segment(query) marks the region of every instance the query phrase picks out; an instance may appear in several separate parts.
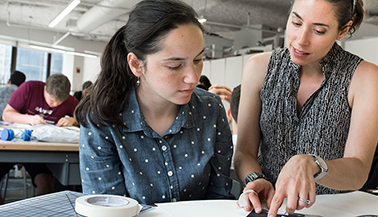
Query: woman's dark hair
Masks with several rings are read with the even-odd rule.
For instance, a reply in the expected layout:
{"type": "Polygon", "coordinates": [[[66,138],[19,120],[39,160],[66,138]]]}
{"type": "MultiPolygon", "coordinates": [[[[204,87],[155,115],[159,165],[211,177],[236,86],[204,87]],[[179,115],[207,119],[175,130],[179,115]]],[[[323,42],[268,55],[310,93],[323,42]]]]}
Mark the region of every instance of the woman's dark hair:
{"type": "Polygon", "coordinates": [[[346,25],[351,19],[354,23],[351,25],[348,33],[350,36],[358,29],[362,22],[364,17],[365,12],[363,6],[363,0],[327,0],[325,1],[329,2],[334,5],[335,9],[335,14],[338,21],[339,26],[339,30],[342,30],[347,27],[346,25]]]}
{"type": "Polygon", "coordinates": [[[107,45],[102,56],[101,63],[101,71],[98,78],[93,85],[90,95],[80,102],[75,111],[75,117],[78,122],[85,127],[87,126],[86,120],[87,114],[90,122],[94,124],[111,124],[124,125],[122,118],[119,114],[126,102],[130,92],[135,86],[137,78],[131,71],[127,62],[127,55],[131,52],[135,54],[137,58],[145,63],[146,56],[157,52],[162,49],[160,42],[169,32],[177,28],[182,24],[196,24],[203,32],[203,27],[198,21],[196,12],[187,4],[179,0],[143,0],[137,4],[130,14],[127,24],[119,29],[111,39],[107,45]]]}

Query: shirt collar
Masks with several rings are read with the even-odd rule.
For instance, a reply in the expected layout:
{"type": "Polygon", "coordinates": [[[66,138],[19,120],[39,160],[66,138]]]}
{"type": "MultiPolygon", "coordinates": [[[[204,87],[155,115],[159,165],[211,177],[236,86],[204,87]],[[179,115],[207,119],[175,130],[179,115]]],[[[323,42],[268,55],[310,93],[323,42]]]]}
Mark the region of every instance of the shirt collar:
{"type": "MultiPolygon", "coordinates": [[[[328,79],[334,70],[333,70],[335,65],[337,65],[337,63],[341,61],[340,58],[343,55],[339,55],[342,53],[343,49],[335,42],[331,49],[330,50],[326,55],[320,62],[319,64],[322,69],[325,79],[328,79]]],[[[298,71],[299,70],[301,66],[296,64],[291,60],[290,53],[288,49],[286,49],[286,52],[288,52],[290,58],[290,62],[289,63],[291,67],[295,69],[295,71],[298,71]]]]}
{"type": "MultiPolygon", "coordinates": [[[[136,97],[136,93],[135,89],[132,89],[129,94],[126,107],[122,114],[123,118],[123,122],[126,124],[126,128],[124,128],[123,132],[132,132],[143,131],[145,135],[152,137],[158,137],[157,133],[153,131],[146,121],[141,111],[136,97]]],[[[180,110],[177,116],[175,121],[165,134],[175,134],[179,132],[183,128],[191,128],[195,126],[196,118],[193,111],[196,108],[192,101],[193,97],[197,97],[193,92],[190,102],[186,104],[180,106],[180,110]]]]}
{"type": "Polygon", "coordinates": [[[321,67],[323,72],[326,79],[328,79],[333,72],[335,71],[334,69],[340,62],[344,62],[346,60],[342,60],[342,57],[343,49],[335,42],[331,49],[330,50],[324,58],[319,63],[321,67]]]}

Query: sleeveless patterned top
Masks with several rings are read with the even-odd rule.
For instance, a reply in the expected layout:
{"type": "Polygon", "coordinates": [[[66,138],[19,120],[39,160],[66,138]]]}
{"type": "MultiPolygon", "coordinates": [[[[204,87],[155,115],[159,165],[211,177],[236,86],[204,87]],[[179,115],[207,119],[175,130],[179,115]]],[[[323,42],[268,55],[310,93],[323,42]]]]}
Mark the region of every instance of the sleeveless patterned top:
{"type": "MultiPolygon", "coordinates": [[[[348,92],[351,79],[356,68],[363,59],[344,50],[335,43],[329,52],[320,62],[325,78],[320,87],[307,100],[301,109],[297,113],[297,101],[296,96],[300,85],[299,76],[300,66],[292,62],[289,50],[285,48],[274,50],[271,56],[266,75],[260,94],[260,98],[262,102],[262,108],[260,120],[260,126],[262,135],[259,158],[262,171],[274,186],[280,172],[284,165],[292,156],[300,154],[315,154],[327,160],[342,158],[348,134],[351,117],[351,109],[348,103],[348,92]]],[[[340,193],[341,191],[330,189],[317,184],[316,189],[316,194],[323,194],[340,193]]]]}

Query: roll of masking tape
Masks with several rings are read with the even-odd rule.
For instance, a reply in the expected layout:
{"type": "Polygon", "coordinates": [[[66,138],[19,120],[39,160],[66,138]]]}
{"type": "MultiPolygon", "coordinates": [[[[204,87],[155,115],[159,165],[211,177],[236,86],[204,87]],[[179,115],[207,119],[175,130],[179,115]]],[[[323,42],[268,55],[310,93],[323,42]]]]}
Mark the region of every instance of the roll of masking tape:
{"type": "Polygon", "coordinates": [[[141,207],[136,200],[130,198],[114,195],[86,195],[88,196],[83,196],[76,199],[75,206],[75,211],[79,214],[84,216],[93,217],[110,217],[108,216],[117,217],[131,217],[139,214],[141,207]]]}
{"type": "Polygon", "coordinates": [[[1,139],[5,141],[10,140],[12,140],[14,137],[14,131],[11,129],[3,129],[1,133],[1,139]]]}

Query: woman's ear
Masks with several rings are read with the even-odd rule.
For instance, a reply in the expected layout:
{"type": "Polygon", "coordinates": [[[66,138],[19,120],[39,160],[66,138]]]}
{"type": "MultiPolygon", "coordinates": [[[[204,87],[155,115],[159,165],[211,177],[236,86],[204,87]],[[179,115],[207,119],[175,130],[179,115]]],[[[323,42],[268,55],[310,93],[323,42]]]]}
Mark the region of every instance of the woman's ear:
{"type": "Polygon", "coordinates": [[[231,112],[231,111],[230,107],[229,110],[228,108],[226,112],[228,119],[232,121],[233,120],[231,112]]]}
{"type": "Polygon", "coordinates": [[[337,39],[340,40],[344,39],[347,34],[348,33],[351,26],[352,26],[353,22],[351,19],[347,24],[345,24],[343,28],[339,33],[337,39]]]}
{"type": "Polygon", "coordinates": [[[136,77],[139,77],[143,75],[143,62],[137,58],[137,57],[134,53],[130,52],[127,56],[127,60],[129,67],[133,73],[136,77]]]}

